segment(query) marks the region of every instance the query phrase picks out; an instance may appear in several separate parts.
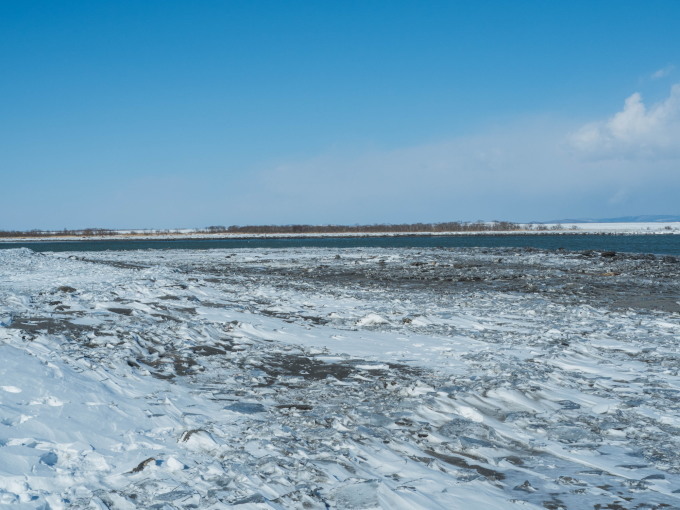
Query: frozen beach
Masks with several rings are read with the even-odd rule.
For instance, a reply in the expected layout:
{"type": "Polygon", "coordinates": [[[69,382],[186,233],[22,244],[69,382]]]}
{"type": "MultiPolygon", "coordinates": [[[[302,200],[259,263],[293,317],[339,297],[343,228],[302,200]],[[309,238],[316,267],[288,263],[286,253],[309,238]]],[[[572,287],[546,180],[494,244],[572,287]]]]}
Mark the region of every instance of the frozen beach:
{"type": "Polygon", "coordinates": [[[342,232],[256,233],[210,231],[202,229],[177,229],[169,231],[138,229],[108,231],[104,234],[93,232],[86,235],[73,231],[67,235],[59,232],[44,232],[37,235],[22,235],[18,233],[6,234],[0,237],[0,243],[42,242],[116,240],[212,240],[303,239],[413,237],[468,237],[509,236],[521,235],[525,236],[576,235],[659,235],[680,234],[680,222],[676,221],[654,222],[616,222],[515,224],[518,229],[492,230],[493,222],[488,222],[489,230],[428,231],[424,230],[376,232],[368,229],[364,232],[342,232]]]}
{"type": "Polygon", "coordinates": [[[611,252],[555,252],[517,248],[315,248],[259,249],[35,253],[28,249],[0,250],[0,505],[15,508],[191,508],[486,509],[491,508],[584,509],[680,508],[680,260],[672,256],[624,255],[611,252]]]}

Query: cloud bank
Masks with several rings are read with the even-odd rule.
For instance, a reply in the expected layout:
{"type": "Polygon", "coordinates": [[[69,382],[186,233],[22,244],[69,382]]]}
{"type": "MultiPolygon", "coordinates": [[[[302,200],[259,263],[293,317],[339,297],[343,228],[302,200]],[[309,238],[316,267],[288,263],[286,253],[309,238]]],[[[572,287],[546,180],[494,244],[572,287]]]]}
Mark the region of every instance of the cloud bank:
{"type": "Polygon", "coordinates": [[[643,214],[678,214],[680,190],[680,84],[675,84],[666,99],[648,106],[638,92],[629,96],[619,112],[583,125],[549,116],[514,121],[477,133],[399,147],[338,147],[312,157],[279,161],[252,169],[248,175],[235,180],[227,168],[220,176],[200,170],[157,178],[113,181],[107,188],[89,196],[74,192],[70,197],[44,197],[60,214],[55,225],[36,220],[18,199],[6,206],[29,227],[61,228],[65,226],[148,227],[172,228],[182,226],[313,223],[366,223],[465,220],[488,220],[537,221],[568,217],[610,217],[643,214]],[[91,212],[83,223],[82,210],[91,212]]]}
{"type": "Polygon", "coordinates": [[[563,217],[609,216],[650,213],[677,213],[680,185],[680,87],[673,85],[667,98],[656,104],[647,106],[638,92],[625,99],[623,109],[607,118],[580,125],[553,118],[536,118],[508,124],[477,134],[399,148],[375,148],[358,151],[334,150],[306,160],[284,162],[259,172],[236,207],[254,221],[286,223],[309,222],[432,221],[454,219],[507,219],[524,221],[563,217]],[[262,210],[259,205],[264,197],[270,211],[262,210]]]}

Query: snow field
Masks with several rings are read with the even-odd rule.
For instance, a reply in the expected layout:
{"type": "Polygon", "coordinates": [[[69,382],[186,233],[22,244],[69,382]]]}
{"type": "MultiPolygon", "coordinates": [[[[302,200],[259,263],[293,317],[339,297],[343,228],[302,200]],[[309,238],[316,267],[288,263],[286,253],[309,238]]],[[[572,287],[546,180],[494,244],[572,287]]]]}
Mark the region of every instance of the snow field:
{"type": "Polygon", "coordinates": [[[0,250],[0,504],[21,508],[584,508],[617,504],[621,508],[679,507],[679,315],[665,301],[642,308],[628,307],[631,289],[653,289],[660,298],[677,295],[677,268],[638,260],[605,261],[576,255],[514,250],[302,249],[268,250],[159,251],[39,254],[24,250],[0,250]]]}

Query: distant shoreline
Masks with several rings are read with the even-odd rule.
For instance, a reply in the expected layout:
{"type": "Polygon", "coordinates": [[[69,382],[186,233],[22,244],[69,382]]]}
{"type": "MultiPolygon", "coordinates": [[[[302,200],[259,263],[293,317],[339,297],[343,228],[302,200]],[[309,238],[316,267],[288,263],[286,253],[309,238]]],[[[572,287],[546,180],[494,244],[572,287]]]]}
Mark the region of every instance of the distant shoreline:
{"type": "Polygon", "coordinates": [[[302,224],[278,225],[210,226],[202,228],[145,229],[121,229],[95,228],[50,230],[0,230],[0,243],[25,242],[54,242],[111,240],[115,241],[138,240],[165,240],[278,239],[398,237],[475,236],[510,236],[611,234],[615,235],[638,234],[680,234],[680,221],[585,222],[557,223],[519,223],[504,221],[452,222],[348,225],[324,225],[302,224]]]}
{"type": "Polygon", "coordinates": [[[609,224],[604,228],[589,224],[584,224],[577,229],[567,225],[565,229],[494,231],[443,232],[353,232],[331,233],[209,233],[202,232],[154,233],[149,232],[141,233],[128,233],[100,235],[43,235],[8,237],[0,238],[0,243],[35,243],[58,242],[99,241],[151,241],[214,240],[281,239],[333,238],[428,237],[463,237],[480,236],[484,237],[499,236],[564,236],[587,235],[680,235],[680,222],[671,224],[670,230],[665,224],[654,224],[655,229],[646,226],[638,228],[622,227],[618,224],[609,224]]]}

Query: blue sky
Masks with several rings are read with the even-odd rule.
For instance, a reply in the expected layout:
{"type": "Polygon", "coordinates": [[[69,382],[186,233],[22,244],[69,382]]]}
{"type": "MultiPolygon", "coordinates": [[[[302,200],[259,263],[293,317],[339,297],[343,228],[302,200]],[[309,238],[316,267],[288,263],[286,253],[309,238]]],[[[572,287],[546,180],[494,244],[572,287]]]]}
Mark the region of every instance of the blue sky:
{"type": "Polygon", "coordinates": [[[569,217],[608,217],[639,214],[678,214],[680,188],[680,1],[379,2],[225,1],[2,1],[0,5],[0,172],[3,193],[0,203],[0,229],[105,227],[120,228],[166,228],[269,223],[362,223],[500,219],[527,221],[569,217]]]}

